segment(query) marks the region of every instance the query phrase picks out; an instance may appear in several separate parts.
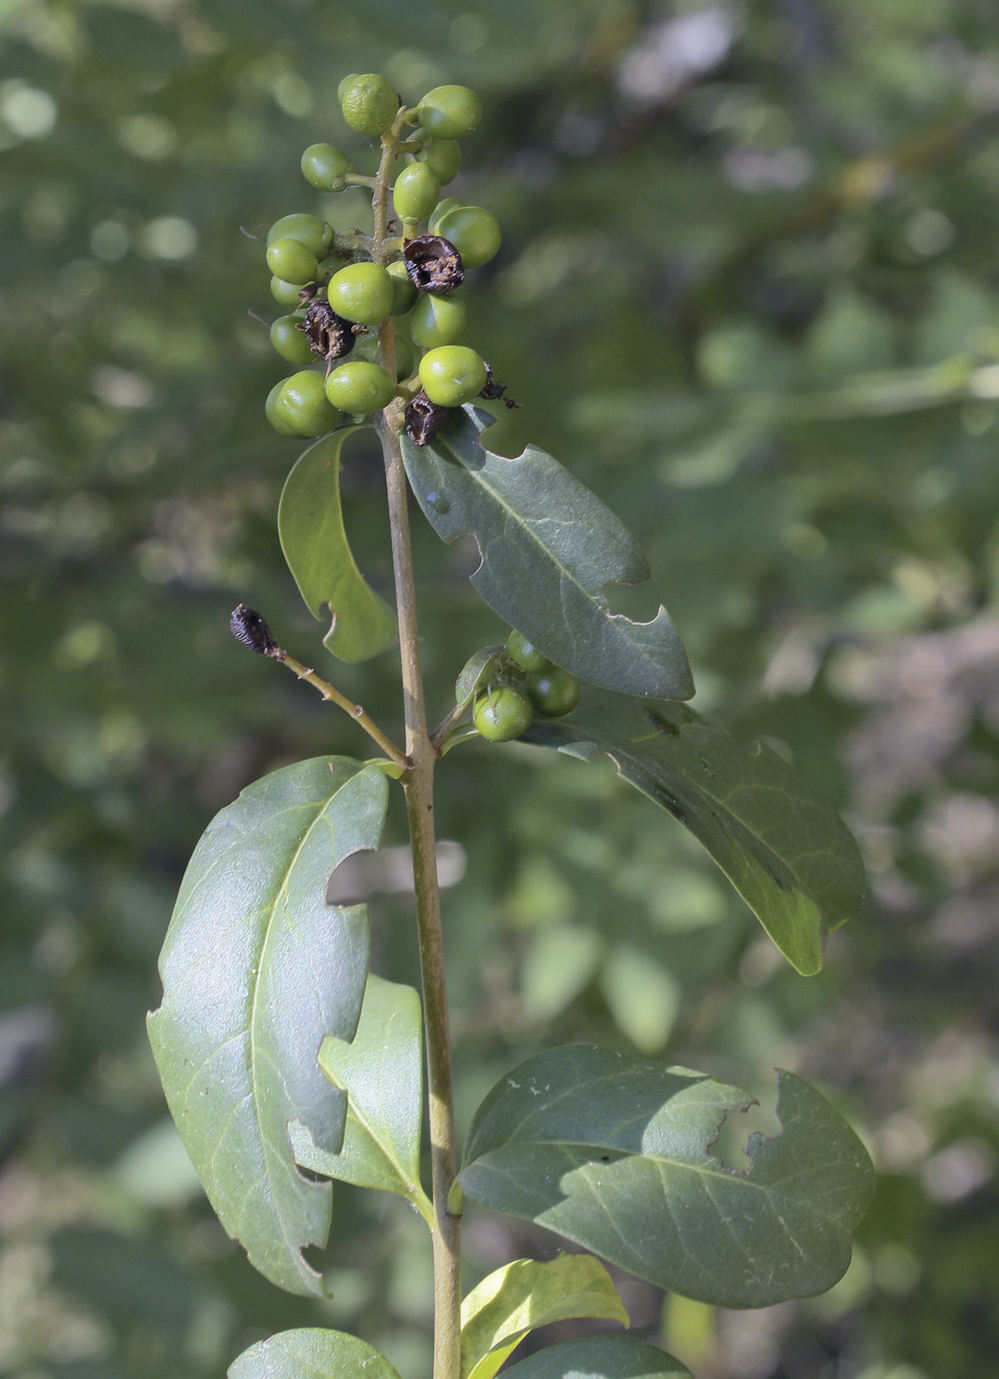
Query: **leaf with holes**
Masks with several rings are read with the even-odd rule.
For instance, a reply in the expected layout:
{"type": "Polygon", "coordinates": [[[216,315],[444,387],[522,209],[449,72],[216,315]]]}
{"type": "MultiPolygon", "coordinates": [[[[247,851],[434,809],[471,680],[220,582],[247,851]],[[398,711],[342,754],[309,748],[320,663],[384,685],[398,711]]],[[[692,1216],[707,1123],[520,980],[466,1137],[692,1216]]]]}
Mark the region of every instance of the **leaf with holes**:
{"type": "Polygon", "coordinates": [[[305,1181],[295,1165],[287,1128],[290,1120],[300,1120],[329,1152],[340,1150],[348,1098],[321,1075],[315,1057],[326,1034],[352,1039],[360,1014],[368,961],[367,907],[325,905],[328,875],[348,854],[379,846],[389,789],[383,772],[341,756],[311,759],[272,773],[251,785],[210,823],[187,868],[161,954],[162,1004],[148,1017],[149,1036],[170,1109],[209,1198],[227,1232],[243,1244],[253,1265],[274,1283],[298,1294],[322,1294],[321,1279],[302,1257],[303,1247],[327,1242],[331,1209],[331,1186],[305,1181]]]}
{"type": "Polygon", "coordinates": [[[546,1263],[528,1259],[515,1260],[490,1274],[463,1300],[461,1311],[461,1372],[464,1379],[491,1379],[529,1331],[556,1321],[583,1317],[613,1320],[629,1327],[630,1321],[620,1297],[604,1266],[590,1254],[561,1254],[546,1263]]]}
{"type": "Polygon", "coordinates": [[[857,844],[840,819],[776,753],[761,744],[755,752],[744,749],[724,730],[708,723],[686,706],[672,702],[641,702],[633,697],[587,689],[573,714],[557,721],[536,720],[521,740],[550,747],[587,761],[602,752],[614,759],[620,775],[675,817],[698,838],[752,909],[777,947],[800,973],[810,975],[821,969],[823,936],[855,914],[865,894],[865,871],[857,844]]]}
{"type": "Polygon", "coordinates": [[[624,1337],[604,1337],[600,1336],[566,1342],[543,1349],[514,1365],[503,1373],[521,1379],[636,1379],[692,1379],[689,1370],[671,1355],[650,1344],[624,1337]]]}
{"type": "Polygon", "coordinates": [[[482,1204],[527,1219],[559,1233],[650,1282],[692,1298],[724,1307],[758,1307],[826,1291],[843,1275],[850,1261],[852,1231],[870,1204],[874,1179],[873,1167],[857,1136],[817,1091],[790,1073],[780,1073],[777,1113],[783,1128],[775,1140],[753,1133],[747,1145],[752,1167],[746,1172],[726,1169],[710,1152],[728,1109],[746,1109],[754,1098],[702,1074],[633,1059],[598,1047],[570,1046],[536,1055],[503,1078],[484,1100],[473,1120],[458,1181],[465,1195],[482,1204]]]}
{"type": "Polygon", "coordinates": [[[308,1128],[293,1122],[289,1132],[298,1165],[313,1172],[358,1186],[382,1189],[407,1197],[432,1226],[433,1210],[420,1183],[420,1145],[422,1114],[421,1008],[418,993],[410,986],[394,984],[372,974],[368,978],[358,1029],[350,1043],[331,1036],[324,1040],[319,1051],[319,1067],[332,1085],[348,1093],[348,1110],[342,1148],[336,1155],[317,1147],[308,1128]]]}
{"type": "Polygon", "coordinates": [[[239,1356],[228,1369],[228,1379],[355,1379],[362,1373],[366,1379],[399,1379],[397,1372],[384,1356],[367,1343],[352,1335],[332,1330],[313,1328],[303,1328],[278,1333],[253,1345],[239,1356]]]}
{"type": "Polygon", "coordinates": [[[324,620],[324,606],[332,613],[332,625],[323,642],[327,649],[344,662],[360,662],[374,657],[392,645],[396,637],[396,621],[394,613],[361,576],[346,537],[340,495],[340,458],[344,440],[363,427],[346,427],[324,436],[302,454],[285,481],[278,508],[278,528],[283,554],[307,606],[317,619],[324,620]]]}
{"type": "Polygon", "coordinates": [[[550,455],[531,445],[515,460],[496,455],[481,444],[480,435],[495,419],[473,406],[456,410],[436,439],[421,448],[402,435],[402,453],[410,481],[424,514],[447,543],[470,531],[478,543],[482,562],[470,581],[488,605],[556,663],[588,682],[634,695],[687,699],[695,692],[686,654],[664,607],[650,623],[638,623],[622,615],[612,615],[604,591],[612,583],[637,584],[650,579],[649,567],[637,544],[618,518],[550,455]]]}

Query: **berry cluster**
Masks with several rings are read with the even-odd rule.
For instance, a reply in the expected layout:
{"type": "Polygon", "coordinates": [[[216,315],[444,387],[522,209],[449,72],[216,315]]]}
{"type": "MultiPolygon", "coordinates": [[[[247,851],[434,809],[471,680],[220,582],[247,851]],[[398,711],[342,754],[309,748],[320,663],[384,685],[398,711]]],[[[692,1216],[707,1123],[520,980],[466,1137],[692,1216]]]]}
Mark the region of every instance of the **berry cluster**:
{"type": "Polygon", "coordinates": [[[561,717],[571,712],[579,701],[581,686],[577,677],[555,665],[519,632],[513,630],[509,635],[502,653],[490,662],[485,684],[477,685],[473,708],[473,722],[480,735],[491,741],[504,742],[520,737],[531,724],[536,713],[549,718],[561,717]]]}
{"type": "MultiPolygon", "coordinates": [[[[292,310],[270,326],[271,343],[282,358],[300,369],[270,390],[265,411],[273,427],[283,434],[313,438],[330,430],[346,415],[366,416],[385,408],[396,396],[406,400],[406,432],[417,445],[425,444],[441,429],[449,410],[480,396],[500,399],[504,391],[476,350],[457,343],[466,328],[466,308],[459,290],[466,270],[489,262],[499,250],[501,235],[497,219],[486,209],[441,196],[441,188],[458,174],[461,161],[458,139],[475,129],[482,115],[480,99],[467,87],[451,85],[434,88],[412,110],[402,110],[396,92],[383,76],[351,74],[340,83],[338,94],[345,122],[358,133],[380,137],[390,160],[404,152],[407,160],[391,191],[396,220],[386,226],[400,235],[379,234],[377,211],[375,236],[337,234],[315,215],[291,213],[275,222],[267,236],[266,258],[275,300],[292,310]],[[381,327],[391,318],[389,344],[381,327]],[[404,126],[418,126],[403,137],[404,126]],[[323,362],[325,371],[307,366],[323,362]]],[[[315,188],[333,193],[358,184],[371,188],[376,205],[384,195],[385,155],[377,177],[359,176],[344,152],[322,142],[306,148],[301,161],[303,176],[315,188]]]]}

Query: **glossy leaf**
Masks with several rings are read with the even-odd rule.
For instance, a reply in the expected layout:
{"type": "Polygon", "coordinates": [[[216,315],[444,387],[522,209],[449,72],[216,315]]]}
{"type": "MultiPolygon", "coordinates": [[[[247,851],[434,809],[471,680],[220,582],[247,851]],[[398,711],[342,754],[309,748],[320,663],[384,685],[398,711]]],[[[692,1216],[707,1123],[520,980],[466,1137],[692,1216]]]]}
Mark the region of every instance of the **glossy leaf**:
{"type": "Polygon", "coordinates": [[[520,1379],[692,1379],[689,1370],[671,1355],[653,1345],[626,1337],[608,1337],[598,1336],[566,1342],[543,1349],[514,1365],[504,1373],[520,1379]]]}
{"type": "Polygon", "coordinates": [[[412,1201],[430,1223],[433,1209],[420,1184],[420,1147],[423,1085],[422,1074],[421,1013],[419,996],[413,988],[389,982],[372,974],[368,978],[358,1029],[350,1043],[331,1036],[324,1040],[319,1051],[319,1067],[331,1084],[347,1093],[348,1107],[342,1150],[336,1155],[317,1147],[307,1127],[294,1122],[289,1131],[298,1165],[332,1179],[400,1194],[412,1201]]]}
{"type": "Polygon", "coordinates": [[[320,1328],[303,1328],[278,1333],[244,1351],[227,1370],[228,1379],[354,1379],[362,1373],[366,1379],[399,1379],[397,1372],[383,1355],[366,1342],[350,1334],[320,1328]]]}
{"type": "Polygon", "coordinates": [[[411,485],[432,527],[448,543],[466,531],[475,535],[483,561],[470,581],[488,605],[559,665],[592,683],[631,694],[687,699],[695,690],[683,646],[663,606],[649,624],[611,613],[603,590],[611,583],[638,584],[651,577],[647,563],[633,537],[614,514],[550,455],[531,445],[515,460],[491,453],[478,437],[495,419],[473,406],[457,410],[434,440],[421,448],[402,435],[403,456],[411,485]]]}
{"type": "Polygon", "coordinates": [[[384,773],[341,756],[311,759],[272,773],[251,785],[210,823],[187,867],[160,959],[164,1001],[148,1018],[149,1036],[170,1109],[211,1202],[227,1231],[244,1245],[252,1263],[271,1281],[298,1294],[321,1293],[321,1280],[300,1254],[305,1245],[326,1243],[330,1222],[331,1187],[306,1181],[296,1169],[287,1131],[289,1120],[301,1120],[329,1152],[340,1150],[348,1099],[322,1076],[315,1061],[319,1045],[328,1032],[351,1039],[360,1015],[368,958],[367,907],[325,905],[328,874],[350,853],[379,846],[389,789],[384,773]]]}
{"type": "Polygon", "coordinates": [[[821,966],[824,934],[847,920],[858,909],[865,892],[865,872],[857,844],[841,820],[777,754],[762,744],[753,752],[742,747],[722,728],[709,724],[683,704],[644,701],[603,691],[587,690],[574,713],[559,721],[536,721],[522,739],[587,760],[602,751],[613,758],[622,776],[685,825],[701,842],[752,909],[775,944],[799,973],[814,974],[821,966]]]}
{"type": "Polygon", "coordinates": [[[498,671],[507,659],[503,645],[491,645],[476,652],[470,657],[456,679],[455,688],[455,700],[458,705],[466,703],[471,699],[481,685],[485,684],[489,677],[498,671]]]}
{"type": "Polygon", "coordinates": [[[375,656],[394,643],[397,633],[394,611],[369,587],[357,567],[345,533],[339,486],[340,458],[344,440],[362,427],[346,427],[324,436],[302,454],[285,481],[278,508],[278,530],[284,556],[306,604],[317,619],[324,620],[324,606],[332,613],[332,625],[323,642],[327,649],[344,662],[361,662],[375,656]]]}
{"type": "Polygon", "coordinates": [[[774,1140],[754,1132],[746,1149],[753,1163],[747,1172],[726,1169],[710,1152],[728,1108],[747,1109],[753,1099],[737,1088],[695,1072],[637,1060],[604,1049],[578,1045],[541,1053],[511,1072],[490,1092],[473,1119],[459,1181],[464,1194],[481,1204],[538,1222],[655,1284],[696,1299],[725,1307],[757,1307],[826,1291],[850,1264],[851,1234],[870,1203],[874,1170],[858,1137],[818,1092],[790,1073],[780,1073],[777,1114],[784,1129],[774,1140]]]}
{"type": "Polygon", "coordinates": [[[515,1260],[490,1274],[463,1300],[461,1311],[462,1379],[491,1379],[529,1331],[556,1321],[582,1317],[615,1320],[627,1327],[631,1321],[604,1266],[590,1254],[561,1254],[546,1263],[528,1259],[515,1260]]]}

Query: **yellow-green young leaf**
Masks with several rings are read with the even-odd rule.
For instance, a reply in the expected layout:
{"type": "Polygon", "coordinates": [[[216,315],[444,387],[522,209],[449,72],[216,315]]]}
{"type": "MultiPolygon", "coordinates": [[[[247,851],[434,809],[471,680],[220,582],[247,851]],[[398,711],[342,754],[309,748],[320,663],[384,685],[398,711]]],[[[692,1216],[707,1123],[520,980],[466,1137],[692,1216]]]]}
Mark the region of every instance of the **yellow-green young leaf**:
{"type": "Polygon", "coordinates": [[[821,969],[823,937],[855,913],[865,895],[865,871],[857,844],[835,812],[774,751],[760,744],[754,752],[741,747],[724,729],[708,723],[683,703],[644,700],[587,687],[577,708],[563,720],[536,720],[521,740],[551,747],[586,761],[602,751],[613,759],[621,776],[668,812],[696,836],[754,912],[777,947],[798,971],[808,976],[821,969]]]}
{"type": "Polygon", "coordinates": [[[326,435],[303,453],[287,477],[278,507],[278,530],[284,556],[306,604],[317,619],[324,620],[324,607],[328,608],[334,620],[323,644],[344,662],[362,662],[387,649],[396,639],[396,618],[389,606],[372,590],[358,570],[344,528],[339,486],[340,456],[344,439],[362,427],[347,427],[326,435]]]}
{"type": "Polygon", "coordinates": [[[250,1347],[233,1362],[228,1371],[228,1379],[356,1379],[360,1374],[366,1379],[399,1379],[397,1372],[384,1356],[367,1343],[352,1335],[336,1331],[316,1328],[303,1328],[279,1333],[250,1347]]]}
{"type": "Polygon", "coordinates": [[[431,1225],[434,1212],[420,1182],[420,1151],[422,1100],[421,1010],[416,990],[369,975],[356,1035],[350,1043],[334,1037],[325,1038],[319,1050],[319,1067],[330,1083],[348,1094],[346,1127],[341,1151],[334,1155],[316,1146],[309,1130],[298,1122],[288,1127],[297,1163],[310,1171],[358,1186],[382,1189],[408,1197],[431,1225]]]}
{"type": "Polygon", "coordinates": [[[546,1263],[523,1258],[506,1265],[485,1278],[463,1301],[461,1311],[461,1370],[463,1379],[490,1379],[530,1330],[556,1321],[584,1317],[618,1321],[627,1328],[631,1321],[604,1266],[590,1254],[561,1254],[546,1263]]]}
{"type": "Polygon", "coordinates": [[[596,1336],[546,1347],[513,1366],[503,1373],[521,1379],[636,1379],[692,1379],[690,1371],[673,1356],[652,1345],[625,1337],[596,1336]]]}

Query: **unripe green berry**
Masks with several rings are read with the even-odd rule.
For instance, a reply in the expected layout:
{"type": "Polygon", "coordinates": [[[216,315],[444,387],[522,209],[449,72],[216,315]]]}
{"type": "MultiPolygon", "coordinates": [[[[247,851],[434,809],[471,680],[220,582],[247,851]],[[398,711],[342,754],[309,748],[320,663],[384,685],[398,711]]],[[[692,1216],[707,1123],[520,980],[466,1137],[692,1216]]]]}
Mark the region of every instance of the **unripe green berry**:
{"type": "Polygon", "coordinates": [[[370,136],[379,136],[389,129],[396,117],[399,107],[398,95],[393,87],[383,76],[376,74],[360,74],[341,82],[338,92],[342,111],[346,123],[357,132],[370,136]]]}
{"type": "Polygon", "coordinates": [[[271,277],[270,288],[273,296],[279,304],[286,307],[295,308],[299,307],[299,298],[300,286],[283,280],[275,275],[271,277]]]}
{"type": "Polygon", "coordinates": [[[299,321],[303,318],[293,315],[277,317],[270,328],[270,340],[277,353],[288,362],[301,366],[316,362],[316,357],[303,331],[298,329],[299,321]]]}
{"type": "Polygon", "coordinates": [[[315,256],[305,245],[294,239],[283,238],[272,241],[268,246],[266,252],[267,265],[274,274],[286,282],[301,285],[315,280],[318,270],[318,264],[315,256]]]}
{"type": "Polygon", "coordinates": [[[481,101],[474,91],[467,87],[456,85],[445,85],[428,92],[419,102],[418,117],[425,131],[435,138],[456,139],[465,136],[478,126],[482,115],[481,101]]]}
{"type": "Polygon", "coordinates": [[[506,742],[521,736],[532,723],[533,711],[530,703],[524,695],[514,688],[501,685],[480,697],[476,702],[473,713],[474,725],[483,737],[493,742],[506,742]]]}
{"type": "Polygon", "coordinates": [[[354,166],[345,153],[328,143],[317,143],[306,148],[301,157],[301,168],[304,178],[315,188],[328,191],[341,191],[346,187],[345,177],[347,173],[354,171],[354,166]]]}
{"type": "Polygon", "coordinates": [[[392,313],[394,294],[393,280],[384,267],[374,263],[362,262],[349,265],[334,275],[327,284],[327,297],[334,311],[345,319],[370,326],[379,324],[392,313]]]}
{"type": "Polygon", "coordinates": [[[329,401],[324,390],[322,374],[311,370],[297,373],[284,380],[279,387],[273,409],[277,417],[294,428],[296,434],[309,437],[321,435],[330,430],[341,419],[338,411],[329,401]]]}
{"type": "Polygon", "coordinates": [[[409,165],[398,176],[393,191],[393,200],[396,214],[404,220],[420,221],[426,218],[438,203],[441,184],[436,172],[426,163],[418,162],[409,165]]]}
{"type": "Polygon", "coordinates": [[[326,381],[326,395],[332,405],[342,411],[354,414],[368,414],[384,408],[395,394],[396,384],[387,371],[377,364],[360,359],[342,365],[332,371],[326,381]]]}
{"type": "Polygon", "coordinates": [[[414,284],[410,281],[405,264],[402,260],[398,260],[388,265],[387,271],[393,282],[393,300],[391,312],[392,316],[400,316],[411,310],[414,305],[419,294],[414,284]]]}
{"type": "Polygon", "coordinates": [[[510,632],[505,645],[506,652],[521,669],[529,673],[547,671],[553,669],[553,664],[549,658],[515,629],[510,632]]]}
{"type": "MultiPolygon", "coordinates": [[[[410,376],[415,370],[416,363],[414,345],[397,329],[394,336],[397,378],[404,379],[410,376]]],[[[355,347],[351,355],[351,363],[359,360],[380,363],[379,341],[377,335],[371,334],[362,339],[355,347]]]]}
{"type": "Polygon", "coordinates": [[[426,348],[432,348],[453,344],[464,333],[466,322],[466,308],[459,292],[443,295],[423,293],[412,314],[411,329],[414,342],[426,348]]]}
{"type": "Polygon", "coordinates": [[[305,245],[314,255],[318,261],[325,257],[332,241],[333,233],[332,227],[315,216],[304,213],[294,213],[280,218],[271,226],[267,236],[267,245],[277,240],[287,238],[296,240],[305,245]]]}
{"type": "Polygon", "coordinates": [[[277,409],[277,402],[282,387],[285,380],[281,380],[270,390],[265,403],[265,414],[272,427],[282,435],[295,436],[300,434],[294,426],[280,415],[277,409]]]}
{"type": "Polygon", "coordinates": [[[439,202],[430,215],[428,225],[430,233],[434,234],[438,233],[437,227],[444,216],[454,209],[463,206],[462,202],[454,198],[449,197],[439,202]]]}
{"type": "Polygon", "coordinates": [[[426,163],[437,175],[442,186],[452,181],[461,168],[461,156],[459,144],[453,139],[434,138],[419,156],[419,160],[426,163]]]}
{"type": "Polygon", "coordinates": [[[456,407],[468,402],[481,393],[487,379],[486,365],[476,351],[464,346],[449,345],[430,350],[420,362],[419,375],[423,389],[432,402],[448,407],[456,407]]]}
{"type": "Polygon", "coordinates": [[[485,208],[473,206],[462,206],[453,208],[437,221],[437,233],[453,244],[460,254],[465,267],[480,266],[493,258],[499,249],[501,241],[501,230],[496,217],[485,208]]]}
{"type": "Polygon", "coordinates": [[[579,702],[581,688],[579,678],[556,666],[529,674],[526,681],[527,694],[536,710],[549,717],[561,717],[572,711],[579,702]]]}

